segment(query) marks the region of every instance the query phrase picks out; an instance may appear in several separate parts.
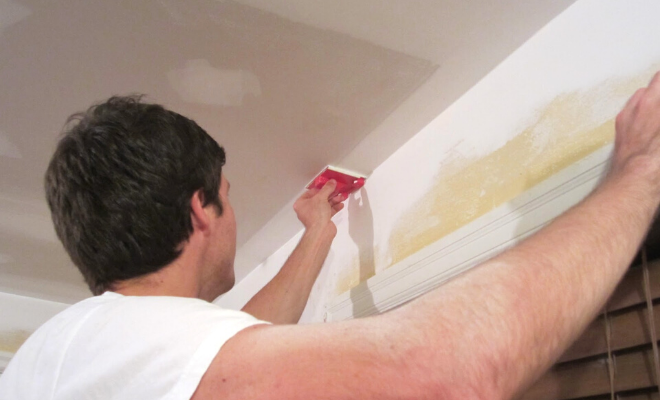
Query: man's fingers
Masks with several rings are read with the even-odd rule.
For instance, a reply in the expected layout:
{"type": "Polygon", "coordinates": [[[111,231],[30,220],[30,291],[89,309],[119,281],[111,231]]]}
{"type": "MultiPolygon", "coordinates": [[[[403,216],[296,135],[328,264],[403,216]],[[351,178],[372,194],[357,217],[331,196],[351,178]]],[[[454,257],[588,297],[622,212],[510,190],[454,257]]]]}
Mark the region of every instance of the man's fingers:
{"type": "Polygon", "coordinates": [[[650,82],[648,87],[637,90],[633,96],[629,99],[626,105],[616,118],[616,132],[614,161],[615,171],[637,155],[646,155],[655,160],[660,154],[660,72],[654,75],[650,82]]]}
{"type": "MultiPolygon", "coordinates": [[[[660,100],[660,70],[654,76],[650,82],[648,87],[646,88],[644,97],[647,97],[646,101],[651,103],[651,108],[656,108],[660,100]]],[[[653,110],[654,114],[657,110],[653,110]]]]}
{"type": "Polygon", "coordinates": [[[635,110],[640,100],[643,96],[646,90],[646,88],[639,89],[633,94],[617,117],[617,130],[620,131],[623,127],[621,124],[627,125],[635,110]]]}
{"type": "Polygon", "coordinates": [[[332,194],[336,187],[336,181],[334,180],[329,180],[318,193],[320,197],[321,196],[325,199],[329,199],[330,195],[332,194]]]}
{"type": "Polygon", "coordinates": [[[624,108],[624,111],[627,111],[632,112],[637,106],[640,100],[644,95],[647,89],[648,88],[639,88],[633,95],[629,100],[624,108]]]}
{"type": "Polygon", "coordinates": [[[331,206],[333,206],[344,201],[347,197],[342,193],[340,193],[333,197],[329,200],[331,206]]]}
{"type": "Polygon", "coordinates": [[[344,203],[337,203],[332,206],[332,216],[333,216],[342,209],[344,208],[344,203]]]}
{"type": "Polygon", "coordinates": [[[660,91],[660,71],[657,71],[651,80],[649,84],[648,88],[651,89],[658,91],[660,91]]]}
{"type": "Polygon", "coordinates": [[[657,117],[658,109],[660,106],[660,71],[655,74],[648,87],[646,91],[644,96],[646,99],[640,101],[645,101],[644,107],[652,109],[648,110],[657,117]]]}
{"type": "Polygon", "coordinates": [[[300,197],[302,199],[307,199],[312,197],[316,195],[320,190],[321,189],[313,188],[305,191],[300,197]]]}

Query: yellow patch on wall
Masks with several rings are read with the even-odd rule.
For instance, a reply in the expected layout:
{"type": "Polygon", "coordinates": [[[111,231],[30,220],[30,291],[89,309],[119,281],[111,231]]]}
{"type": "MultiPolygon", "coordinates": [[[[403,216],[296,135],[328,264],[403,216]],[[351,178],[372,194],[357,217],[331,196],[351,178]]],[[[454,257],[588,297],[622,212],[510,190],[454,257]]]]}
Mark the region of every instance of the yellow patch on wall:
{"type": "Polygon", "coordinates": [[[372,273],[364,276],[360,272],[364,260],[356,258],[350,267],[342,271],[336,287],[337,295],[348,291],[381,270],[391,266],[511,200],[565,168],[613,141],[615,112],[607,118],[594,118],[594,111],[600,110],[608,99],[628,98],[637,88],[645,86],[658,66],[654,66],[640,75],[630,78],[609,80],[591,89],[559,95],[539,112],[535,121],[503,146],[488,155],[478,159],[460,158],[443,164],[431,189],[403,214],[393,229],[388,242],[389,262],[385,265],[378,262],[372,273]]]}
{"type": "Polygon", "coordinates": [[[356,258],[349,267],[344,268],[344,269],[340,274],[337,280],[336,285],[335,294],[339,295],[347,291],[356,286],[361,282],[360,269],[360,265],[358,259],[356,258]]]}
{"type": "MultiPolygon", "coordinates": [[[[465,167],[449,166],[440,171],[431,190],[420,199],[401,218],[390,236],[389,247],[392,258],[391,266],[514,198],[558,172],[612,141],[614,137],[614,114],[608,121],[597,123],[589,122],[594,109],[603,101],[604,96],[628,97],[649,78],[650,72],[642,76],[624,80],[606,82],[601,86],[589,90],[563,94],[554,99],[543,109],[535,122],[503,146],[487,156],[468,163],[465,167]]],[[[456,163],[466,164],[466,160],[457,160],[456,163]]]]}
{"type": "Polygon", "coordinates": [[[355,258],[351,264],[350,268],[345,268],[340,274],[336,284],[335,294],[339,295],[357,286],[361,282],[365,281],[372,277],[376,274],[376,261],[373,254],[378,254],[378,247],[376,246],[372,250],[360,248],[359,256],[355,258]]]}
{"type": "Polygon", "coordinates": [[[473,163],[459,174],[439,178],[431,191],[420,200],[414,208],[406,212],[390,237],[390,249],[392,256],[392,265],[398,262],[510,200],[559,171],[612,141],[615,131],[611,120],[593,129],[570,137],[554,136],[546,146],[536,149],[531,130],[517,137],[495,152],[473,163]],[[431,216],[439,222],[435,225],[430,227],[423,221],[431,216]]]}
{"type": "Polygon", "coordinates": [[[15,353],[31,334],[32,333],[24,330],[13,330],[11,331],[6,331],[0,332],[0,351],[3,352],[15,353]]]}

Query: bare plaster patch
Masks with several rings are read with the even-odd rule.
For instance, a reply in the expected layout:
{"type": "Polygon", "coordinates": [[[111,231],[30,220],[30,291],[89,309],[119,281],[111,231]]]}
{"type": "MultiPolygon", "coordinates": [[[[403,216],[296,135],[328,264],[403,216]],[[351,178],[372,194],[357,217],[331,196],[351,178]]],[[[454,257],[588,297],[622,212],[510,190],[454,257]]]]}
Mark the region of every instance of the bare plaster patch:
{"type": "Polygon", "coordinates": [[[179,26],[197,26],[201,23],[214,20],[218,18],[222,18],[223,14],[222,4],[227,2],[223,0],[196,0],[183,2],[179,0],[159,0],[157,1],[168,16],[171,22],[179,26]]]}
{"type": "MultiPolygon", "coordinates": [[[[11,141],[9,139],[6,134],[0,131],[0,156],[19,159],[22,158],[22,154],[19,148],[11,141]]],[[[0,9],[0,13],[2,12],[0,9]]]]}
{"type": "Polygon", "coordinates": [[[56,243],[60,244],[55,232],[48,208],[45,202],[35,199],[9,196],[4,194],[0,194],[0,233],[7,233],[45,242],[56,243]]]}
{"type": "Polygon", "coordinates": [[[188,60],[184,68],[169,71],[167,75],[170,83],[183,100],[189,103],[220,106],[239,106],[243,104],[245,96],[249,95],[257,97],[261,96],[261,87],[258,77],[249,71],[241,70],[226,70],[212,67],[209,61],[204,59],[188,60]]]}
{"type": "Polygon", "coordinates": [[[0,36],[9,27],[30,16],[32,13],[31,9],[24,5],[12,0],[0,0],[0,36]]]}

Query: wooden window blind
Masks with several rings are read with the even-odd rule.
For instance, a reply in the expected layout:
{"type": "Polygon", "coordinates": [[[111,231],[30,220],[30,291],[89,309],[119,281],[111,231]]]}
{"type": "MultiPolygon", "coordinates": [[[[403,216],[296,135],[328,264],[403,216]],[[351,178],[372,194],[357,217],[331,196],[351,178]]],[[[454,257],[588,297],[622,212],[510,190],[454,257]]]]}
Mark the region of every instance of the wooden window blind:
{"type": "Polygon", "coordinates": [[[557,364],[540,379],[519,399],[524,400],[566,400],[570,399],[593,400],[660,400],[658,389],[660,382],[660,364],[657,343],[660,332],[660,257],[648,263],[646,253],[644,249],[638,263],[630,269],[610,299],[605,309],[574,344],[562,355],[557,364]]]}

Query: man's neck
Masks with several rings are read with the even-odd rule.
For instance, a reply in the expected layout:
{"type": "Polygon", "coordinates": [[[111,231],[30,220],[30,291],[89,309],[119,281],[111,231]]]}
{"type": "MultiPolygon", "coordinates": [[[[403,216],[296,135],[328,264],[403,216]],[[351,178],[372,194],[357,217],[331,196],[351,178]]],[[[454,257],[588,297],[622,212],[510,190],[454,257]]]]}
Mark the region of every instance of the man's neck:
{"type": "Polygon", "coordinates": [[[180,257],[169,265],[156,272],[143,276],[119,282],[113,285],[112,291],[128,296],[168,296],[200,298],[201,292],[200,284],[196,270],[196,263],[186,259],[188,257],[180,257]]]}

